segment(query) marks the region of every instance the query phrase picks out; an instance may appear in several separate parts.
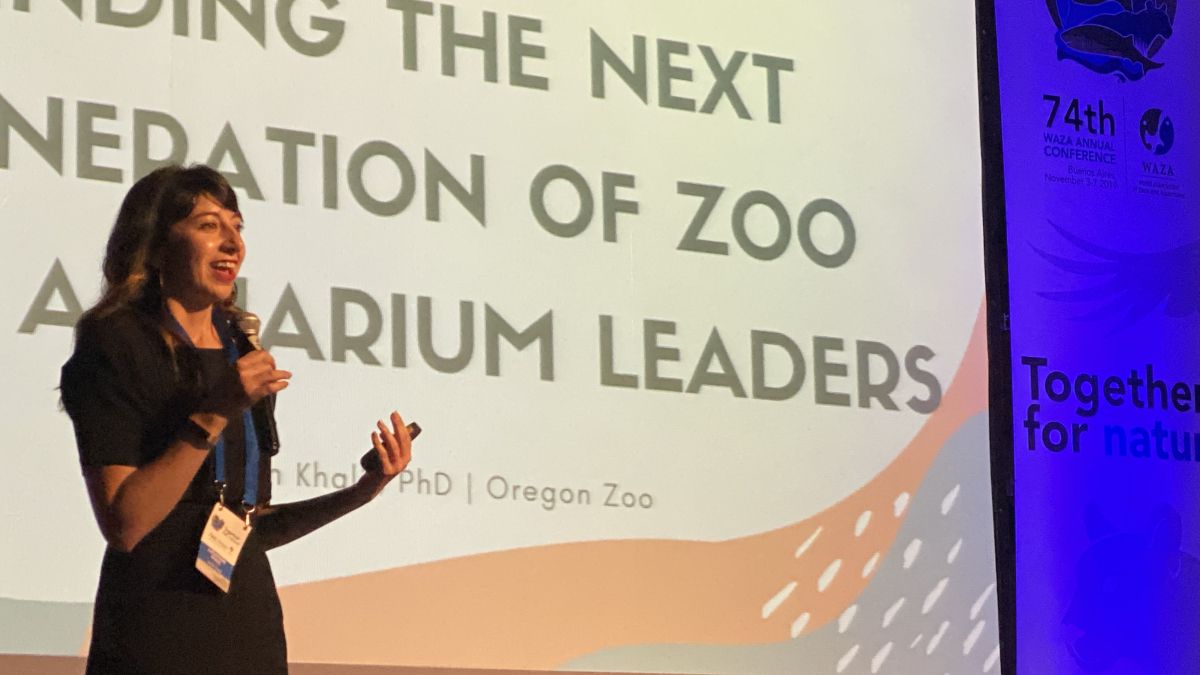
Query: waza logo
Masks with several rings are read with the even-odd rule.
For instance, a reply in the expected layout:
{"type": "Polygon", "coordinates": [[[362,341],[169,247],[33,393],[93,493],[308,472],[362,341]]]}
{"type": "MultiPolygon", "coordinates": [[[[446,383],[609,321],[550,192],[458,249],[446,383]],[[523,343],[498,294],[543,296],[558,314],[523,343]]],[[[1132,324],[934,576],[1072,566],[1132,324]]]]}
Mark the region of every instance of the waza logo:
{"type": "Polygon", "coordinates": [[[1178,0],[1047,0],[1047,6],[1058,28],[1055,36],[1059,58],[1072,60],[1100,74],[1114,73],[1123,81],[1136,81],[1164,64],[1152,59],[1172,35],[1178,0]]]}
{"type": "Polygon", "coordinates": [[[1175,139],[1174,125],[1170,117],[1166,116],[1161,109],[1154,108],[1146,111],[1140,120],[1139,133],[1142,144],[1148,150],[1152,150],[1154,154],[1159,156],[1167,154],[1173,146],[1175,139]]]}

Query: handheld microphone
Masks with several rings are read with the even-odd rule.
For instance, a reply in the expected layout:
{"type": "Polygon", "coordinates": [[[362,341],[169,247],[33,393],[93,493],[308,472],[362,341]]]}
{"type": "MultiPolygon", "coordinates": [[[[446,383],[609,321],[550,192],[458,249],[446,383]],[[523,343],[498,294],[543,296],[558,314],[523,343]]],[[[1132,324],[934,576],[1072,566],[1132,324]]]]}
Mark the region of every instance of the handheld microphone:
{"type": "MultiPolygon", "coordinates": [[[[258,405],[262,406],[261,413],[258,417],[263,423],[270,449],[272,455],[279,451],[280,444],[274,414],[275,396],[271,395],[263,398],[258,405]]],[[[241,331],[252,350],[263,350],[259,336],[261,321],[256,314],[248,312],[242,312],[237,315],[236,321],[238,329],[241,331]]]]}
{"type": "MultiPolygon", "coordinates": [[[[378,472],[382,471],[382,466],[381,461],[376,450],[372,448],[360,458],[360,465],[366,472],[378,472]]],[[[411,439],[415,440],[421,433],[421,427],[415,422],[411,422],[406,427],[410,434],[411,439]]]]}
{"type": "Polygon", "coordinates": [[[241,312],[237,317],[237,323],[239,330],[243,333],[253,350],[261,350],[262,346],[259,337],[259,332],[261,324],[260,318],[256,314],[248,312],[241,312]]]}

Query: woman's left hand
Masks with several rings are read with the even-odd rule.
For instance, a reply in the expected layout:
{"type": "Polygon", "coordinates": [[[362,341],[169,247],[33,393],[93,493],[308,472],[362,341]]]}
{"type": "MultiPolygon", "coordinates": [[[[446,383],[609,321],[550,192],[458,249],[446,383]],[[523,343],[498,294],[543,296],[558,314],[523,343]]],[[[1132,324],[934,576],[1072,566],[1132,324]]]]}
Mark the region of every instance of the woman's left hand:
{"type": "Polygon", "coordinates": [[[397,475],[406,469],[412,457],[412,441],[410,433],[404,421],[398,412],[392,412],[390,417],[391,429],[381,420],[377,422],[378,430],[371,433],[372,443],[380,460],[380,470],[366,472],[358,483],[370,490],[372,499],[397,475]]]}

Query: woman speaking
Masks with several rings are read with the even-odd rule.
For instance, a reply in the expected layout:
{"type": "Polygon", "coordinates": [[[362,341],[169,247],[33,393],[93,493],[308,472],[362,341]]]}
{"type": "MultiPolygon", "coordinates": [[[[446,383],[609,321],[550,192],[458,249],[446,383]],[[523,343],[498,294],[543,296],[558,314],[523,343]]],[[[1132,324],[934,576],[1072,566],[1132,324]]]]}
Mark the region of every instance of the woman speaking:
{"type": "Polygon", "coordinates": [[[74,353],[62,369],[61,400],[73,423],[83,473],[96,520],[108,545],[100,573],[87,673],[282,673],[288,670],[281,609],[266,551],[314,530],[373,499],[411,460],[411,435],[397,412],[370,434],[379,463],[350,488],[307,501],[270,506],[272,454],[277,450],[271,416],[274,395],[287,387],[291,373],[278,368],[270,353],[254,348],[239,329],[234,283],[246,255],[236,195],[222,175],[205,166],[160,168],[134,184],[125,198],[106,246],[103,295],[77,324],[74,353]]]}

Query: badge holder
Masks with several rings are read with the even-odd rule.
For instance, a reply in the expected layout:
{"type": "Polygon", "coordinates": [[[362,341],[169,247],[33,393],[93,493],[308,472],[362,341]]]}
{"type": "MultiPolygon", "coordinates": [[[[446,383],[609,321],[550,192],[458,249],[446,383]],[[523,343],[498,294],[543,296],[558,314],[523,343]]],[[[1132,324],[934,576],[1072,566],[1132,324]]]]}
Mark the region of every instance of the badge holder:
{"type": "Polygon", "coordinates": [[[213,507],[201,537],[196,564],[196,568],[215,585],[224,592],[228,592],[235,566],[241,551],[250,534],[252,529],[249,523],[249,514],[243,519],[225,506],[223,502],[219,501],[213,507]]]}
{"type": "MultiPolygon", "coordinates": [[[[245,450],[244,493],[242,497],[243,517],[239,516],[225,504],[226,471],[224,433],[218,438],[214,448],[217,500],[208,518],[200,539],[195,566],[198,571],[225,593],[229,591],[234,570],[241,552],[252,531],[250,522],[257,500],[259,451],[258,438],[250,410],[244,410],[242,416],[245,450]]],[[[239,356],[237,348],[225,325],[214,311],[213,323],[222,339],[229,362],[235,364],[239,356]]],[[[181,338],[191,346],[192,342],[176,320],[174,327],[181,338]]]]}

